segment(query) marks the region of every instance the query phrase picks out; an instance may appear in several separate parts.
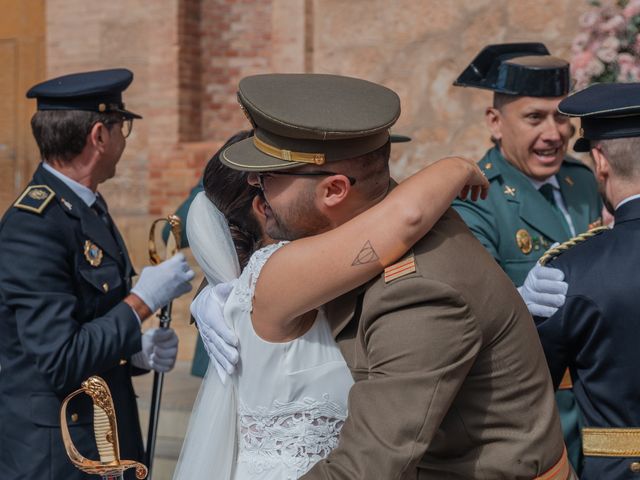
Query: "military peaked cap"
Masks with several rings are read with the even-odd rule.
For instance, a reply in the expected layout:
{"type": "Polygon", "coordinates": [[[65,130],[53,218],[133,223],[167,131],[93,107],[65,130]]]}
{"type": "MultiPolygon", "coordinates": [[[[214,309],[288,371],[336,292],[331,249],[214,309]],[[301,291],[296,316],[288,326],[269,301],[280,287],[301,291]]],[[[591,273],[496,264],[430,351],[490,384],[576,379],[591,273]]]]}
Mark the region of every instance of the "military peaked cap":
{"type": "Polygon", "coordinates": [[[246,77],[240,81],[237,100],[255,129],[255,135],[226,148],[220,156],[222,162],[231,168],[248,171],[263,171],[293,168],[309,164],[320,165],[329,162],[357,157],[378,149],[390,140],[389,128],[396,122],[400,114],[400,99],[394,91],[377,84],[356,78],[322,74],[269,74],[246,77]]]}
{"type": "Polygon", "coordinates": [[[579,117],[581,121],[580,137],[574,145],[574,150],[580,152],[586,152],[590,150],[590,140],[597,140],[636,137],[640,136],[640,83],[613,83],[609,84],[595,84],[573,94],[561,101],[558,107],[559,112],[572,117],[579,117]]]}
{"type": "Polygon", "coordinates": [[[456,80],[453,85],[487,89],[498,93],[510,95],[542,97],[556,97],[565,96],[570,88],[569,63],[564,60],[550,55],[543,43],[511,43],[505,44],[489,45],[482,50],[456,80]]]}
{"type": "Polygon", "coordinates": [[[122,100],[122,93],[131,83],[133,79],[133,73],[126,68],[104,70],[71,74],[47,80],[32,87],[26,94],[27,98],[37,98],[37,110],[79,110],[101,112],[115,112],[120,113],[127,118],[142,118],[141,116],[125,109],[125,105],[122,100]]]}

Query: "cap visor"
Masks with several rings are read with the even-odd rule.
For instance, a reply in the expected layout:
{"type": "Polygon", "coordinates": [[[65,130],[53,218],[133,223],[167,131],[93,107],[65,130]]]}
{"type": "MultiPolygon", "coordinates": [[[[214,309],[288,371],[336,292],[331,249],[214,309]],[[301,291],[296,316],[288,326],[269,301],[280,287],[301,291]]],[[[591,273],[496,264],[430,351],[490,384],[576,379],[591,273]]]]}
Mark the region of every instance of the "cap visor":
{"type": "Polygon", "coordinates": [[[142,116],[127,110],[123,109],[119,109],[115,111],[117,111],[123,114],[127,118],[137,119],[141,119],[143,118],[142,116]]]}
{"type": "Polygon", "coordinates": [[[299,167],[308,164],[303,162],[295,162],[283,160],[273,157],[262,152],[256,148],[252,136],[225,148],[220,155],[220,159],[223,164],[235,170],[248,171],[264,171],[288,169],[299,167]]]}
{"type": "Polygon", "coordinates": [[[390,138],[389,139],[391,143],[403,143],[412,141],[412,138],[408,136],[404,135],[396,134],[390,134],[390,138]]]}

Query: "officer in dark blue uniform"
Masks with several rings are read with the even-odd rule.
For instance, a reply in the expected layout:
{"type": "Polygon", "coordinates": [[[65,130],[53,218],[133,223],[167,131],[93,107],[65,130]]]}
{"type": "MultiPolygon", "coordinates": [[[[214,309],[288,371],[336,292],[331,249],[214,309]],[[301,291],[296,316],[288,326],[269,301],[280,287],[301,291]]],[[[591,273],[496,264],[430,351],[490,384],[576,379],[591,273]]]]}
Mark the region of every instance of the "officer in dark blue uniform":
{"type": "MultiPolygon", "coordinates": [[[[61,401],[91,375],[103,376],[111,390],[119,425],[120,454],[123,459],[142,460],[143,447],[131,375],[151,370],[168,371],[174,366],[178,339],[172,330],[151,329],[141,335],[141,324],[153,311],[189,290],[193,274],[181,253],[157,266],[144,268],[135,288],[130,288],[134,272],[124,242],[109,214],[105,200],[97,191],[98,185],[114,175],[134,118],[142,118],[125,109],[120,93],[132,82],[133,74],[125,68],[69,75],[34,86],[26,95],[38,100],[38,110],[32,119],[33,132],[43,160],[26,189],[4,215],[0,224],[0,475],[3,480],[75,479],[86,478],[67,458],[61,437],[59,416],[61,401]]],[[[67,421],[75,444],[85,457],[99,459],[93,432],[93,410],[88,396],[78,396],[69,404],[67,421]]]]}
{"type": "Polygon", "coordinates": [[[640,167],[640,84],[596,84],[560,102],[559,110],[567,115],[581,117],[581,136],[573,149],[577,151],[590,151],[595,163],[597,180],[607,208],[615,215],[615,225],[612,229],[578,238],[551,251],[550,255],[559,255],[548,264],[563,271],[568,287],[565,304],[549,319],[536,318],[538,329],[555,386],[559,384],[566,368],[570,368],[576,398],[584,419],[583,439],[584,467],[581,478],[585,480],[638,478],[640,470],[640,318],[638,310],[640,251],[640,167]]]}

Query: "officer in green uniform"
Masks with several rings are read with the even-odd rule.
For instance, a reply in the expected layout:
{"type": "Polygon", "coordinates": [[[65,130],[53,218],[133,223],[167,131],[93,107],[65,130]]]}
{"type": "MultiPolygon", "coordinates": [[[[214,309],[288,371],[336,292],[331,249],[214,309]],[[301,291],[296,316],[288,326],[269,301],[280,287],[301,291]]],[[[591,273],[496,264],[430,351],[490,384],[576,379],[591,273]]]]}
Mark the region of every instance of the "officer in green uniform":
{"type": "MultiPolygon", "coordinates": [[[[494,92],[493,105],[486,109],[485,118],[495,144],[479,162],[491,185],[488,199],[483,202],[456,201],[454,206],[478,239],[491,253],[516,286],[521,286],[541,255],[555,242],[561,242],[601,224],[601,203],[593,174],[584,164],[566,156],[567,144],[573,130],[568,118],[557,111],[558,103],[567,95],[570,85],[568,62],[550,55],[544,44],[536,43],[492,45],[484,48],[453,85],[488,89],[494,92]]],[[[563,389],[557,397],[570,458],[575,468],[579,471],[581,452],[578,414],[572,392],[563,389]]]]}

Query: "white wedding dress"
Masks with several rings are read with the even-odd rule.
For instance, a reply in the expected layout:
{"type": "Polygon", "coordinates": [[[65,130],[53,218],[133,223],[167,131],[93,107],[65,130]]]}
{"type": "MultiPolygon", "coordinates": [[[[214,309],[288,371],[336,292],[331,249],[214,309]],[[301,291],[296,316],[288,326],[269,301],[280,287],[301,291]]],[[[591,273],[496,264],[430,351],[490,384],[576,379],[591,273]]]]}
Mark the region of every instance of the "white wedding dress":
{"type": "MultiPolygon", "coordinates": [[[[250,316],[254,289],[261,270],[268,259],[284,242],[263,248],[254,253],[244,271],[234,282],[232,291],[224,305],[225,319],[238,336],[240,360],[230,382],[221,383],[213,368],[209,369],[196,402],[174,480],[210,479],[249,480],[294,480],[302,475],[337,446],[340,429],[347,415],[347,396],[353,380],[321,310],[311,328],[301,337],[285,343],[274,343],[263,340],[254,331],[250,316]]],[[[190,208],[188,224],[190,244],[196,258],[205,271],[210,282],[229,281],[229,271],[237,270],[237,263],[220,267],[220,257],[227,256],[232,245],[229,237],[221,242],[218,233],[212,238],[197,231],[211,219],[213,206],[201,193],[190,208]],[[223,243],[227,255],[217,251],[214,255],[204,254],[200,249],[215,250],[223,243]],[[198,213],[191,213],[194,209],[208,212],[206,219],[198,213]]]]}

